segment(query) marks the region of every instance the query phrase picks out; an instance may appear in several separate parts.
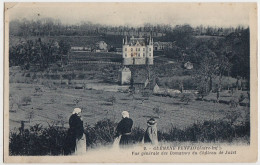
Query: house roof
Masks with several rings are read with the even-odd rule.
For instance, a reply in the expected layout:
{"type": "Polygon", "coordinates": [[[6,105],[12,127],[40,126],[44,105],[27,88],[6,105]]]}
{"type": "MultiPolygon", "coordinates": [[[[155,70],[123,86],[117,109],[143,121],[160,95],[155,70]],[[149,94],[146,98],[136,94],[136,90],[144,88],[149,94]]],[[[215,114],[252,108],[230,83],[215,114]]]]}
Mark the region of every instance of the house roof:
{"type": "Polygon", "coordinates": [[[119,70],[119,71],[124,72],[131,72],[129,68],[125,67],[120,69],[119,70]]]}

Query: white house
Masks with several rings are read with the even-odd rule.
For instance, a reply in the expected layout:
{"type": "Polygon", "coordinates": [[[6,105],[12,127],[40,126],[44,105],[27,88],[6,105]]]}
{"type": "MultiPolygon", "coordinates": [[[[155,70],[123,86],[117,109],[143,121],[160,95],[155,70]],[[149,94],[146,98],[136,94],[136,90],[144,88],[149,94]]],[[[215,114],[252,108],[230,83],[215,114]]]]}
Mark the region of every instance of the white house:
{"type": "Polygon", "coordinates": [[[124,39],[123,40],[122,52],[123,62],[124,65],[136,65],[153,64],[153,40],[150,36],[150,39],[146,41],[144,38],[135,38],[132,36],[128,42],[127,37],[124,39]]]}

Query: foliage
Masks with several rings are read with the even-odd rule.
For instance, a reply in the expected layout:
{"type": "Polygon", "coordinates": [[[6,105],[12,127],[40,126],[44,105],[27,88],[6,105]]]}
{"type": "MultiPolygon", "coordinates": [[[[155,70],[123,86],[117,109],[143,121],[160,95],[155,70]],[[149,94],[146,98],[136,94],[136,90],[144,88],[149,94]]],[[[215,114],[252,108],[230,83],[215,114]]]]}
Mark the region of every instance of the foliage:
{"type": "Polygon", "coordinates": [[[35,117],[35,115],[34,111],[29,111],[28,113],[27,111],[26,117],[29,121],[30,124],[31,120],[35,117]]]}
{"type": "Polygon", "coordinates": [[[24,105],[27,105],[32,101],[30,96],[25,96],[22,98],[22,102],[26,104],[24,105]]]}
{"type": "Polygon", "coordinates": [[[154,113],[158,115],[159,119],[160,118],[160,114],[165,113],[165,111],[161,108],[159,107],[161,106],[157,106],[153,108],[154,113]]]}
{"type": "Polygon", "coordinates": [[[82,99],[83,98],[76,98],[72,101],[76,104],[74,105],[78,105],[80,101],[81,103],[82,99]]]}
{"type": "MultiPolygon", "coordinates": [[[[234,124],[234,122],[222,120],[213,120],[205,121],[200,123],[196,123],[184,129],[180,129],[173,126],[168,132],[164,132],[158,131],[158,141],[171,142],[175,141],[184,142],[231,142],[239,138],[243,138],[249,142],[250,133],[250,129],[249,114],[248,116],[248,120],[239,125],[234,124]]],[[[32,126],[28,129],[24,129],[24,125],[19,128],[19,132],[10,132],[9,149],[10,155],[32,155],[30,156],[39,155],[63,155],[63,146],[64,146],[67,133],[67,128],[55,126],[56,125],[49,125],[49,127],[45,128],[38,124],[34,125],[36,126],[32,126]]],[[[97,147],[101,145],[108,145],[113,143],[115,133],[115,129],[118,124],[108,119],[106,119],[96,123],[93,127],[87,124],[86,123],[85,129],[87,148],[92,147],[97,147]]],[[[134,143],[140,143],[144,135],[144,130],[138,127],[132,128],[132,133],[131,137],[134,143]]]]}
{"type": "Polygon", "coordinates": [[[182,94],[180,97],[180,101],[185,103],[186,104],[190,104],[188,103],[192,100],[191,95],[192,94],[182,94]]]}
{"type": "MultiPolygon", "coordinates": [[[[43,42],[40,37],[38,39],[34,41],[32,40],[28,40],[20,43],[14,46],[10,47],[10,51],[9,56],[10,66],[20,66],[27,70],[31,69],[35,69],[34,65],[35,66],[39,65],[41,70],[45,69],[50,66],[50,64],[54,63],[62,59],[62,55],[67,55],[70,48],[70,46],[64,41],[60,41],[61,45],[59,47],[54,40],[47,42],[43,42]]],[[[30,76],[29,73],[27,77],[30,76]]]]}
{"type": "Polygon", "coordinates": [[[99,145],[112,144],[112,143],[114,139],[116,124],[108,119],[107,120],[103,120],[99,121],[92,127],[88,125],[86,125],[85,133],[87,138],[87,146],[91,146],[93,147],[99,145]]]}
{"type": "Polygon", "coordinates": [[[70,47],[69,43],[65,42],[67,41],[61,40],[59,42],[59,53],[63,55],[67,55],[69,53],[70,47]]]}
{"type": "Polygon", "coordinates": [[[159,141],[178,141],[183,142],[187,141],[198,142],[232,142],[232,141],[237,139],[238,138],[245,138],[249,143],[250,131],[250,126],[249,122],[247,122],[242,125],[235,125],[227,121],[219,120],[208,120],[210,121],[205,121],[201,123],[195,123],[191,126],[183,130],[173,127],[170,129],[168,133],[166,132],[158,132],[158,137],[159,141]]]}
{"type": "Polygon", "coordinates": [[[36,126],[33,126],[28,129],[21,128],[19,132],[10,132],[9,151],[10,155],[29,155],[33,156],[38,155],[61,155],[63,152],[63,147],[66,135],[66,130],[63,128],[52,126],[47,127],[49,128],[44,128],[38,124],[34,125],[36,126]]]}
{"type": "Polygon", "coordinates": [[[108,102],[110,102],[113,106],[116,101],[116,97],[114,96],[112,96],[108,98],[107,101],[108,102]]]}

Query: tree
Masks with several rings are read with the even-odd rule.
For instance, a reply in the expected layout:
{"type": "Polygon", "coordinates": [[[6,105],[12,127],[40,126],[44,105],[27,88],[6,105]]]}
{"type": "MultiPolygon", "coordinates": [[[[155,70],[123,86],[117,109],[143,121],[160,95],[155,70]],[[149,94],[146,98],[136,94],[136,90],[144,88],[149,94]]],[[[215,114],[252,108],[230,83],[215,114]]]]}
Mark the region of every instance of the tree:
{"type": "Polygon", "coordinates": [[[216,90],[221,91],[222,89],[222,79],[224,74],[225,76],[226,72],[229,77],[229,73],[232,66],[232,64],[231,64],[226,56],[222,54],[223,55],[218,56],[218,58],[216,62],[218,63],[216,63],[216,67],[215,70],[216,68],[215,74],[217,75],[219,80],[218,81],[218,86],[217,84],[218,89],[216,90]]]}
{"type": "Polygon", "coordinates": [[[249,80],[250,72],[250,53],[249,34],[249,28],[246,29],[240,32],[235,32],[228,35],[225,40],[225,49],[229,50],[226,52],[229,60],[232,64],[232,66],[230,69],[230,74],[232,77],[236,77],[239,76],[244,77],[248,80],[249,80]]]}
{"type": "Polygon", "coordinates": [[[217,58],[215,53],[213,52],[209,52],[209,54],[203,58],[199,68],[195,76],[197,81],[199,93],[200,93],[202,97],[208,94],[212,89],[213,79],[215,76],[217,65],[217,58]]]}
{"type": "Polygon", "coordinates": [[[63,40],[60,40],[59,43],[59,53],[63,55],[67,55],[70,49],[70,44],[67,42],[63,40]]]}
{"type": "Polygon", "coordinates": [[[116,97],[114,96],[112,96],[108,98],[107,101],[111,103],[113,106],[116,101],[116,97]]]}
{"type": "Polygon", "coordinates": [[[76,107],[79,103],[80,102],[82,101],[82,98],[77,98],[72,101],[75,103],[76,107]]]}
{"type": "Polygon", "coordinates": [[[182,94],[180,98],[180,101],[185,103],[187,106],[189,103],[192,99],[190,94],[182,94]]]}
{"type": "Polygon", "coordinates": [[[32,119],[33,119],[35,115],[34,111],[31,111],[27,113],[26,116],[26,117],[29,121],[29,123],[30,123],[32,119]]]}
{"type": "Polygon", "coordinates": [[[24,98],[23,96],[22,102],[26,103],[24,104],[27,105],[28,105],[29,102],[31,102],[31,97],[29,96],[25,96],[24,98]]]}

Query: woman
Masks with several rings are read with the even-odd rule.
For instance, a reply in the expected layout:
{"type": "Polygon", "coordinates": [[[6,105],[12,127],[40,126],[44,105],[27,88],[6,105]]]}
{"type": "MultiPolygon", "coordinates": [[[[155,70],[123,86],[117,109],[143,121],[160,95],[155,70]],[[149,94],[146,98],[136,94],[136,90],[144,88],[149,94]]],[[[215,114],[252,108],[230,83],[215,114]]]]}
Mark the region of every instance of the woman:
{"type": "Polygon", "coordinates": [[[147,128],[143,139],[144,143],[149,143],[153,145],[158,145],[157,129],[157,124],[154,118],[152,118],[148,120],[147,123],[147,128]]]}
{"type": "Polygon", "coordinates": [[[116,138],[121,136],[119,143],[119,145],[121,148],[125,148],[125,146],[131,143],[131,130],[133,125],[133,121],[130,117],[129,119],[129,113],[127,111],[123,111],[122,114],[122,119],[119,123],[116,129],[116,136],[115,136],[116,138]]]}
{"type": "Polygon", "coordinates": [[[84,133],[83,122],[81,116],[81,109],[79,108],[75,108],[71,116],[70,115],[69,124],[70,128],[69,128],[67,137],[66,142],[66,147],[65,154],[71,154],[75,153],[76,155],[80,154],[84,154],[86,151],[86,139],[84,133]]]}

